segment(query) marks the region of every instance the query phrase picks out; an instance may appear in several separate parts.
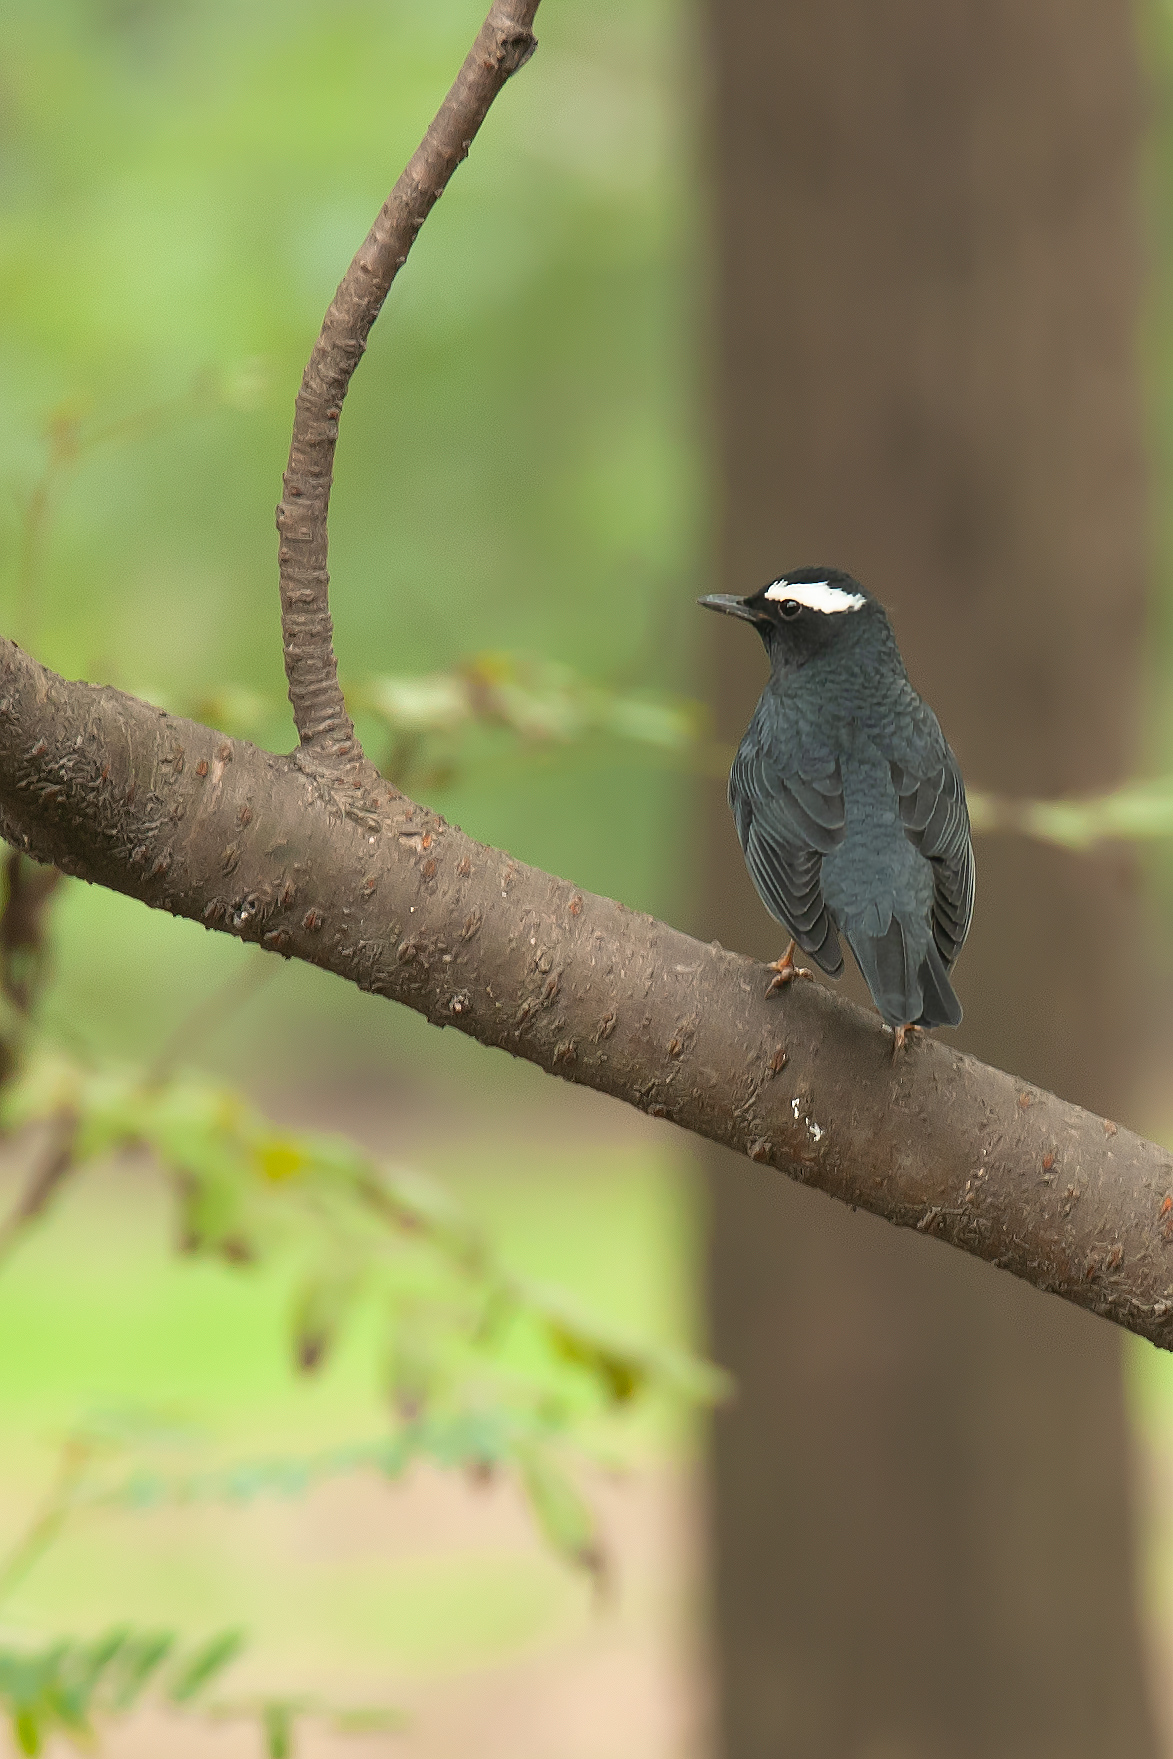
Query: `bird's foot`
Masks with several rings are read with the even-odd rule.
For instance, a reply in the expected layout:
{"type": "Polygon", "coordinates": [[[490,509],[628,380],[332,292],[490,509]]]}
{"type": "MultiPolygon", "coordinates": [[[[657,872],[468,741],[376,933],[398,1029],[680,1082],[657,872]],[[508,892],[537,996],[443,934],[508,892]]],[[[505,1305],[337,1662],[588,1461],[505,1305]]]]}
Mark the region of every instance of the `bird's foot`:
{"type": "Polygon", "coordinates": [[[920,1026],[913,1024],[908,1024],[893,1028],[893,1044],[892,1061],[896,1061],[903,1055],[909,1035],[919,1035],[923,1030],[920,1026]]]}
{"type": "Polygon", "coordinates": [[[796,941],[792,938],[782,957],[766,966],[775,974],[766,991],[767,996],[782,988],[795,979],[813,980],[813,973],[808,969],[795,965],[794,958],[796,947],[796,941]]]}

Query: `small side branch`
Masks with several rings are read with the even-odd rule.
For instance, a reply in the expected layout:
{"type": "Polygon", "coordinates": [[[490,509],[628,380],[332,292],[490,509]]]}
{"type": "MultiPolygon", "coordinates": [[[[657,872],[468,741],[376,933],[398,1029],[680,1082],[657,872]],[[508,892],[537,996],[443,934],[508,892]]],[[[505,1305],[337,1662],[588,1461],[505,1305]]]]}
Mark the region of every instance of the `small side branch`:
{"type": "Polygon", "coordinates": [[[7,1258],[32,1223],[42,1216],[75,1166],[74,1153],[77,1119],[72,1111],[66,1110],[57,1114],[38,1146],[38,1150],[24,1188],[12,1209],[0,1225],[0,1264],[7,1258]]]}
{"type": "Polygon", "coordinates": [[[335,294],[306,367],[298,396],[283,498],[277,510],[284,659],[290,698],[302,749],[320,762],[358,764],[363,759],[338,682],[328,598],[328,509],[340,412],[351,378],[365,350],[369,332],[423,222],[467,152],[496,95],[536,48],[532,27],[539,0],[495,0],[460,72],[420,145],[394,187],[335,294]]]}

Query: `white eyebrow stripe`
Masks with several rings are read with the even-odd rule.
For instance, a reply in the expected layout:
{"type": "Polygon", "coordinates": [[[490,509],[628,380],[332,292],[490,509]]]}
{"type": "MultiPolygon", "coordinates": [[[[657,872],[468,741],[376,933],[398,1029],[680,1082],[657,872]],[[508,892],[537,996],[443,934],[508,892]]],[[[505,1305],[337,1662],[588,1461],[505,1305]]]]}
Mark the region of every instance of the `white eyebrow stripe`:
{"type": "Polygon", "coordinates": [[[864,596],[832,585],[827,581],[808,583],[790,583],[783,579],[772,583],[765,593],[766,599],[775,601],[790,600],[816,611],[826,614],[840,613],[858,610],[867,602],[864,596]]]}

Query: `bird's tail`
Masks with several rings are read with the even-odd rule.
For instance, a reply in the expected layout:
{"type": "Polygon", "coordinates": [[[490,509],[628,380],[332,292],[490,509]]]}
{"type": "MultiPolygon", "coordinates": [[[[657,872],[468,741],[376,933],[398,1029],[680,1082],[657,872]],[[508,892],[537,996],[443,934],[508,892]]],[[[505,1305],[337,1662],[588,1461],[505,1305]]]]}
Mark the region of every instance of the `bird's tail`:
{"type": "Polygon", "coordinates": [[[860,928],[844,925],[847,937],[877,1006],[886,1023],[893,1026],[914,1024],[921,1027],[956,1026],[961,1022],[962,1010],[949,979],[946,967],[934,940],[917,965],[916,953],[898,916],[893,915],[883,935],[870,934],[860,928]]]}
{"type": "Polygon", "coordinates": [[[929,949],[921,964],[918,975],[922,994],[922,1012],[914,1024],[930,1028],[945,1025],[955,1027],[961,1023],[963,1010],[951,983],[945,963],[934,940],[930,940],[929,949]]]}

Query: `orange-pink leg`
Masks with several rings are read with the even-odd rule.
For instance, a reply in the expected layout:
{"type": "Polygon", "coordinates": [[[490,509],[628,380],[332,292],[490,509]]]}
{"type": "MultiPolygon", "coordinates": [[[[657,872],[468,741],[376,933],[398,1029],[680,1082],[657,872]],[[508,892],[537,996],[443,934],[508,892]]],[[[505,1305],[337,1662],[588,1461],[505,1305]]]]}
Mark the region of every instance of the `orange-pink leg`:
{"type": "Polygon", "coordinates": [[[897,1060],[904,1052],[909,1034],[919,1034],[923,1029],[919,1026],[914,1024],[900,1025],[894,1028],[893,1061],[897,1060]]]}
{"type": "Polygon", "coordinates": [[[812,972],[794,964],[794,955],[796,948],[796,941],[792,938],[782,956],[776,961],[769,963],[767,968],[775,973],[765,994],[769,995],[782,988],[795,979],[813,979],[812,972]]]}

